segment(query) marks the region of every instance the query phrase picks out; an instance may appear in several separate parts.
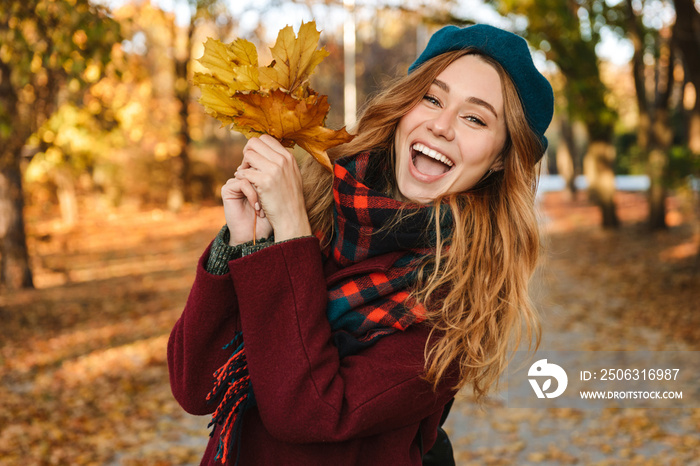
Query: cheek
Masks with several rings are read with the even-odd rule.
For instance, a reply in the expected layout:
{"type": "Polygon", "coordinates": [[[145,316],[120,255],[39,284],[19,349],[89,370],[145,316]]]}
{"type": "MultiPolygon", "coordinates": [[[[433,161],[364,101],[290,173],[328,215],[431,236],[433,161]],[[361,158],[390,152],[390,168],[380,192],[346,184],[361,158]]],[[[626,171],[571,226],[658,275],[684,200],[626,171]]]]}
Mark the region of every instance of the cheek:
{"type": "Polygon", "coordinates": [[[403,136],[407,135],[417,127],[420,123],[426,119],[422,114],[420,107],[416,106],[402,117],[399,121],[397,125],[397,135],[399,130],[403,136]]]}
{"type": "Polygon", "coordinates": [[[402,117],[397,126],[394,138],[394,159],[395,169],[398,169],[402,164],[402,160],[404,160],[409,152],[409,140],[412,128],[411,122],[410,113],[402,117]]]}
{"type": "Polygon", "coordinates": [[[500,152],[502,148],[502,143],[492,138],[478,138],[473,136],[468,138],[464,138],[460,145],[460,150],[464,157],[465,162],[469,165],[474,168],[484,165],[489,165],[493,162],[500,152]]]}
{"type": "Polygon", "coordinates": [[[401,123],[399,123],[396,128],[394,138],[394,152],[398,155],[402,149],[405,143],[406,139],[406,133],[401,123]]]}

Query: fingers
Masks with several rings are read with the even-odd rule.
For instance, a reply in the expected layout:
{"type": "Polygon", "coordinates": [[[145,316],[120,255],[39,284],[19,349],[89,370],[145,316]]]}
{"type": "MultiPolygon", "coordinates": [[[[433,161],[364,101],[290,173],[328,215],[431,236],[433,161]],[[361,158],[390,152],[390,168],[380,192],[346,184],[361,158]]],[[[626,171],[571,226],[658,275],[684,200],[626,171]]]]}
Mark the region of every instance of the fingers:
{"type": "Polygon", "coordinates": [[[242,179],[230,178],[221,190],[221,194],[223,202],[230,201],[240,201],[244,199],[248,204],[254,208],[256,215],[262,218],[265,218],[265,213],[260,204],[258,194],[254,187],[248,180],[243,178],[242,179]]]}
{"type": "Polygon", "coordinates": [[[266,134],[262,134],[259,138],[252,138],[251,140],[254,147],[258,147],[262,144],[268,149],[286,158],[292,157],[290,153],[278,140],[271,136],[266,134]]]}
{"type": "Polygon", "coordinates": [[[257,138],[250,138],[244,149],[244,159],[234,175],[236,179],[247,179],[259,193],[284,186],[287,178],[295,179],[300,176],[299,168],[293,155],[275,139],[267,134],[257,138]]]}
{"type": "Polygon", "coordinates": [[[231,178],[226,183],[221,190],[222,201],[240,200],[245,199],[251,206],[258,203],[258,198],[257,193],[251,184],[247,180],[243,179],[231,178]]]}
{"type": "Polygon", "coordinates": [[[241,186],[252,187],[256,197],[245,195],[261,216],[265,214],[275,233],[275,237],[282,239],[303,236],[310,231],[304,198],[300,169],[293,155],[277,141],[270,136],[265,135],[258,138],[250,138],[244,149],[244,159],[234,175],[235,180],[245,181],[249,183],[241,186]]]}
{"type": "Polygon", "coordinates": [[[229,245],[238,245],[255,239],[269,236],[272,231],[272,227],[261,208],[258,194],[248,180],[232,178],[221,188],[224,210],[224,214],[230,233],[229,245]]]}
{"type": "Polygon", "coordinates": [[[239,169],[254,168],[260,170],[270,169],[273,164],[279,166],[294,161],[294,158],[291,153],[274,138],[268,135],[262,135],[262,136],[250,139],[246,144],[243,150],[244,157],[239,169]]]}
{"type": "Polygon", "coordinates": [[[260,189],[264,192],[270,189],[275,184],[275,180],[280,180],[282,171],[279,166],[272,164],[272,166],[261,169],[250,168],[237,170],[234,176],[239,180],[245,180],[255,188],[253,189],[260,189]]]}

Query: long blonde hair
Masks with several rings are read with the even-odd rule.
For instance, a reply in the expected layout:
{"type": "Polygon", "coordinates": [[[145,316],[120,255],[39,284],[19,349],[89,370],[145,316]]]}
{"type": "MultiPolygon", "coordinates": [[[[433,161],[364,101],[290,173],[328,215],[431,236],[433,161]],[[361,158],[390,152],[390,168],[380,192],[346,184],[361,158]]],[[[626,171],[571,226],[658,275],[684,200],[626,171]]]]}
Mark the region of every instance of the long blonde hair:
{"type": "MultiPolygon", "coordinates": [[[[502,152],[503,170],[496,172],[466,192],[435,199],[435,206],[448,203],[453,215],[453,228],[447,236],[438,235],[435,253],[421,265],[413,296],[427,308],[427,320],[432,326],[430,344],[426,344],[425,378],[436,386],[444,376],[453,375],[454,367],[458,368],[457,390],[471,382],[477,399],[482,399],[498,382],[499,376],[506,368],[513,345],[519,345],[524,325],[528,342],[538,345],[540,338],[539,318],[529,298],[528,283],[537,262],[540,244],[534,205],[537,178],[536,163],[542,150],[539,141],[528,125],[516,89],[509,76],[495,60],[478,55],[497,70],[501,78],[508,136],[502,152]]],[[[427,62],[410,75],[399,78],[369,102],[359,119],[354,140],[330,154],[332,160],[371,149],[373,154],[384,154],[388,184],[393,187],[393,146],[398,121],[422,99],[435,79],[451,62],[474,50],[461,50],[440,55],[427,62]]],[[[332,235],[332,176],[315,162],[302,166],[307,207],[312,228],[330,239],[332,235]]],[[[439,222],[436,214],[436,228],[439,232],[439,222]]]]}

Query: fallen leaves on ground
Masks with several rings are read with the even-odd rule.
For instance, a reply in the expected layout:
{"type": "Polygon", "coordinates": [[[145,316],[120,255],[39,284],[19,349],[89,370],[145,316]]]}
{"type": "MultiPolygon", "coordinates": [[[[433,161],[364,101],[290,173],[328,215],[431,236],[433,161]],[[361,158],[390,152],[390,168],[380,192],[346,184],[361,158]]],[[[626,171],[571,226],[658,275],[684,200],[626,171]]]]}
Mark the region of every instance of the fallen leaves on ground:
{"type": "Polygon", "coordinates": [[[157,210],[142,212],[122,211],[114,215],[94,214],[69,231],[52,220],[30,221],[30,245],[37,289],[0,295],[0,444],[0,464],[102,464],[149,465],[198,464],[207,438],[207,419],[187,415],[175,402],[169,389],[166,356],[167,337],[184,304],[193,279],[197,259],[223,223],[220,207],[204,207],[174,214],[157,210]]]}
{"type": "MultiPolygon", "coordinates": [[[[647,207],[644,195],[639,193],[617,193],[616,200],[623,227],[614,231],[601,230],[599,210],[585,201],[582,194],[572,201],[563,193],[549,193],[542,198],[542,216],[545,227],[545,253],[532,287],[543,321],[543,345],[549,350],[583,351],[680,350],[700,351],[700,315],[697,311],[700,298],[700,263],[697,257],[699,239],[693,222],[678,222],[665,231],[651,233],[645,225],[647,207]]],[[[687,403],[695,408],[671,409],[641,408],[573,409],[509,408],[497,396],[481,410],[466,396],[458,399],[447,422],[447,429],[456,444],[457,463],[464,466],[555,465],[577,464],[602,466],[635,465],[661,465],[682,466],[696,464],[700,443],[700,410],[695,399],[687,403]]],[[[671,198],[669,204],[671,218],[678,218],[678,199],[671,198]]]]}
{"type": "MultiPolygon", "coordinates": [[[[593,325],[605,334],[607,328],[614,329],[615,338],[590,343],[588,349],[607,350],[660,349],[673,350],[675,343],[684,343],[694,350],[700,350],[700,315],[697,311],[700,300],[700,232],[697,224],[690,221],[655,232],[649,231],[645,222],[648,208],[643,194],[620,192],[616,199],[623,226],[616,230],[604,230],[598,227],[599,211],[586,202],[582,195],[575,201],[567,201],[563,193],[551,193],[543,201],[543,211],[550,217],[547,250],[542,272],[552,285],[545,305],[556,304],[565,306],[569,325],[593,325]],[[639,329],[654,329],[662,338],[658,341],[648,342],[639,329]],[[625,336],[626,348],[612,347],[621,336],[625,336]],[[559,279],[556,275],[565,275],[571,282],[559,279]]],[[[678,199],[672,198],[668,201],[669,209],[668,217],[676,217],[680,208],[678,199]]]]}
{"type": "MultiPolygon", "coordinates": [[[[91,214],[70,231],[58,222],[28,214],[33,265],[38,289],[0,295],[0,464],[64,464],[165,465],[198,464],[208,437],[207,418],[186,415],[170,394],[166,360],[166,339],[184,304],[193,279],[197,259],[224,221],[220,206],[189,208],[177,215],[157,210],[91,214]]],[[[694,349],[700,348],[700,315],[697,311],[700,273],[695,257],[698,241],[691,224],[681,223],[664,232],[651,234],[639,223],[644,217],[644,196],[637,194],[622,195],[618,203],[624,224],[620,231],[608,232],[597,228],[597,210],[582,200],[569,201],[559,194],[548,194],[543,201],[549,253],[539,273],[538,303],[545,319],[545,341],[553,334],[571,332],[577,337],[560,343],[568,349],[694,349]]],[[[660,409],[552,410],[512,409],[493,399],[482,411],[464,397],[457,402],[447,423],[460,465],[569,464],[624,465],[685,465],[697,460],[700,409],[664,410],[660,409]]]]}

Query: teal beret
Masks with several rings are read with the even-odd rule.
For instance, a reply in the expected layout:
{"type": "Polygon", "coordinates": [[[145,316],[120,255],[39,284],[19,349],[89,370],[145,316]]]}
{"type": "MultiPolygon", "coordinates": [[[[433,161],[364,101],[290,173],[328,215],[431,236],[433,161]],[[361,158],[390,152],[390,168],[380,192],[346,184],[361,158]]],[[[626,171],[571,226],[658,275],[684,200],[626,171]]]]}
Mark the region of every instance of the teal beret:
{"type": "Polygon", "coordinates": [[[552,88],[549,82],[535,67],[526,41],[518,35],[489,25],[478,24],[461,28],[451,25],[442,28],[432,35],[425,49],[409,68],[408,74],[430,59],[447,52],[472,48],[494,59],[505,69],[517,88],[529,125],[543,144],[543,150],[547,148],[548,142],[544,134],[552,119],[554,98],[552,88]]]}

